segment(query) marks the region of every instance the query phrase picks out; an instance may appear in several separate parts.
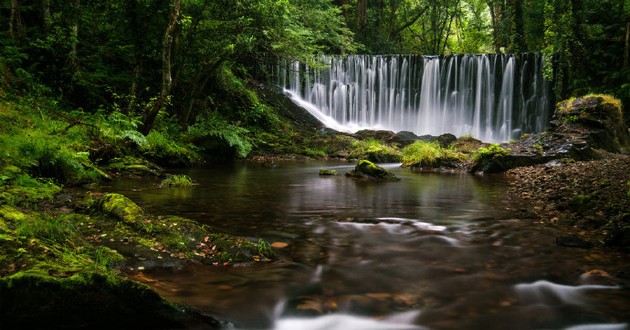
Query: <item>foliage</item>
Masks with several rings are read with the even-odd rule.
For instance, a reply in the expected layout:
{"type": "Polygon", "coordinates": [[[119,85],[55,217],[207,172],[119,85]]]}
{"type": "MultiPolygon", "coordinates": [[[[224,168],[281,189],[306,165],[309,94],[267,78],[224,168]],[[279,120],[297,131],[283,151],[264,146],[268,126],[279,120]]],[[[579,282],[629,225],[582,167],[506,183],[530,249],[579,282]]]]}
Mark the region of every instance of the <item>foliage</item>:
{"type": "Polygon", "coordinates": [[[215,111],[205,116],[198,118],[197,123],[188,128],[188,133],[195,138],[199,138],[216,137],[226,142],[230,147],[234,148],[237,154],[241,157],[245,157],[251,152],[253,145],[247,135],[249,132],[247,129],[231,124],[215,111]]]}
{"type": "Polygon", "coordinates": [[[162,179],[160,186],[163,187],[171,187],[184,188],[188,188],[192,187],[193,183],[192,179],[189,176],[185,175],[168,175],[163,181],[162,179]]]}
{"type": "Polygon", "coordinates": [[[450,148],[445,148],[440,146],[438,142],[434,142],[417,141],[402,149],[402,167],[438,167],[454,161],[464,161],[464,155],[450,148]]]}

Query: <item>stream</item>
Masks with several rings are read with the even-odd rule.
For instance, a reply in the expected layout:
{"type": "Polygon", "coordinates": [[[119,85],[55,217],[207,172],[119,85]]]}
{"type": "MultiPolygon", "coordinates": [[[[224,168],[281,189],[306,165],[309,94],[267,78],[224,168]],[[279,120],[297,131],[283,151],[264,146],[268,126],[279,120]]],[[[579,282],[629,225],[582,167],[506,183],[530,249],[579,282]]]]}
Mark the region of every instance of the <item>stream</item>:
{"type": "Polygon", "coordinates": [[[191,266],[176,270],[152,270],[147,274],[154,280],[150,285],[169,300],[190,305],[233,322],[238,329],[617,329],[628,329],[630,322],[630,290],[613,276],[628,277],[629,258],[627,253],[608,249],[579,249],[555,245],[556,229],[538,223],[524,205],[519,205],[508,198],[506,181],[503,175],[436,174],[415,172],[392,164],[383,165],[402,179],[397,182],[360,182],[342,175],[354,167],[348,162],[279,162],[272,165],[245,163],[185,171],[198,185],[191,189],[158,188],[159,179],[118,179],[102,189],[124,194],[152,213],[188,217],[221,231],[254,239],[263,238],[283,248],[276,249],[279,261],[229,267],[191,266]],[[318,176],[319,168],[336,169],[338,176],[318,176]]]}

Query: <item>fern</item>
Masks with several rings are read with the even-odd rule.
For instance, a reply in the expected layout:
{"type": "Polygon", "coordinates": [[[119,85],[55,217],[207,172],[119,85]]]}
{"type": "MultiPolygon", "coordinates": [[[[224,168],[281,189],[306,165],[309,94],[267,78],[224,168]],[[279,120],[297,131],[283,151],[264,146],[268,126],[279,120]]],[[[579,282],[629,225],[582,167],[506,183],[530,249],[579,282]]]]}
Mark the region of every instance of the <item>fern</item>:
{"type": "Polygon", "coordinates": [[[213,112],[206,118],[202,118],[194,125],[189,127],[188,131],[192,136],[207,137],[216,137],[225,141],[230,147],[234,148],[240,157],[245,157],[253,150],[253,145],[247,135],[249,132],[247,129],[231,124],[217,113],[213,112]]]}

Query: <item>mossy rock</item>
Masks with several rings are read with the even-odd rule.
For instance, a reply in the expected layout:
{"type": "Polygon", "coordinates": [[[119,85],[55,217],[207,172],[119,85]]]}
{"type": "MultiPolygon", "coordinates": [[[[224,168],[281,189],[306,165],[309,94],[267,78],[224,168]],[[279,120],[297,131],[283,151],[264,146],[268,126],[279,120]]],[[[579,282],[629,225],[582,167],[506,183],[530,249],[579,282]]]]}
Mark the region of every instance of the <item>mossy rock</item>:
{"type": "Polygon", "coordinates": [[[34,272],[21,272],[10,276],[0,279],[0,323],[3,329],[48,329],[71,328],[100,329],[160,329],[187,328],[193,326],[203,326],[207,328],[220,328],[221,322],[167,302],[156,293],[146,286],[114,275],[107,275],[91,272],[84,272],[65,277],[57,277],[34,272]]]}
{"type": "Polygon", "coordinates": [[[346,172],[346,176],[360,179],[376,181],[396,181],[401,180],[392,173],[392,172],[377,165],[368,160],[360,160],[354,170],[347,173],[346,172]]]}
{"type": "Polygon", "coordinates": [[[94,208],[98,211],[114,217],[128,224],[135,224],[142,220],[144,216],[144,210],[124,195],[113,193],[108,193],[95,202],[94,208]]]}
{"type": "Polygon", "coordinates": [[[619,100],[609,95],[599,94],[591,94],[582,97],[572,98],[558,103],[552,126],[557,126],[554,131],[565,134],[572,133],[573,135],[580,134],[593,147],[616,153],[630,152],[630,134],[623,120],[622,106],[619,100]]]}

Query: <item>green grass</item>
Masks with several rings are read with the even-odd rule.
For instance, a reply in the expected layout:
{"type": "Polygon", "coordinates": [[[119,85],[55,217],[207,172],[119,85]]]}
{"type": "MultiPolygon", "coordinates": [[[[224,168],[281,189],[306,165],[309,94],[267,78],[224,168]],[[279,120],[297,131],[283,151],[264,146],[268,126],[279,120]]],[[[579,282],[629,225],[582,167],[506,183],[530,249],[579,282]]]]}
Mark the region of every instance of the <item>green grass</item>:
{"type": "Polygon", "coordinates": [[[193,182],[191,178],[189,176],[185,175],[169,175],[161,182],[160,186],[163,187],[187,188],[189,188],[193,186],[193,182]]]}
{"type": "Polygon", "coordinates": [[[402,167],[438,167],[448,162],[456,162],[465,160],[465,156],[461,153],[449,148],[444,148],[439,145],[439,143],[435,142],[416,141],[402,150],[402,167]]]}
{"type": "Polygon", "coordinates": [[[350,151],[349,157],[355,159],[366,159],[375,162],[397,162],[401,160],[401,152],[396,148],[383,143],[375,139],[369,138],[364,140],[357,140],[352,142],[349,149],[350,151]]]}

